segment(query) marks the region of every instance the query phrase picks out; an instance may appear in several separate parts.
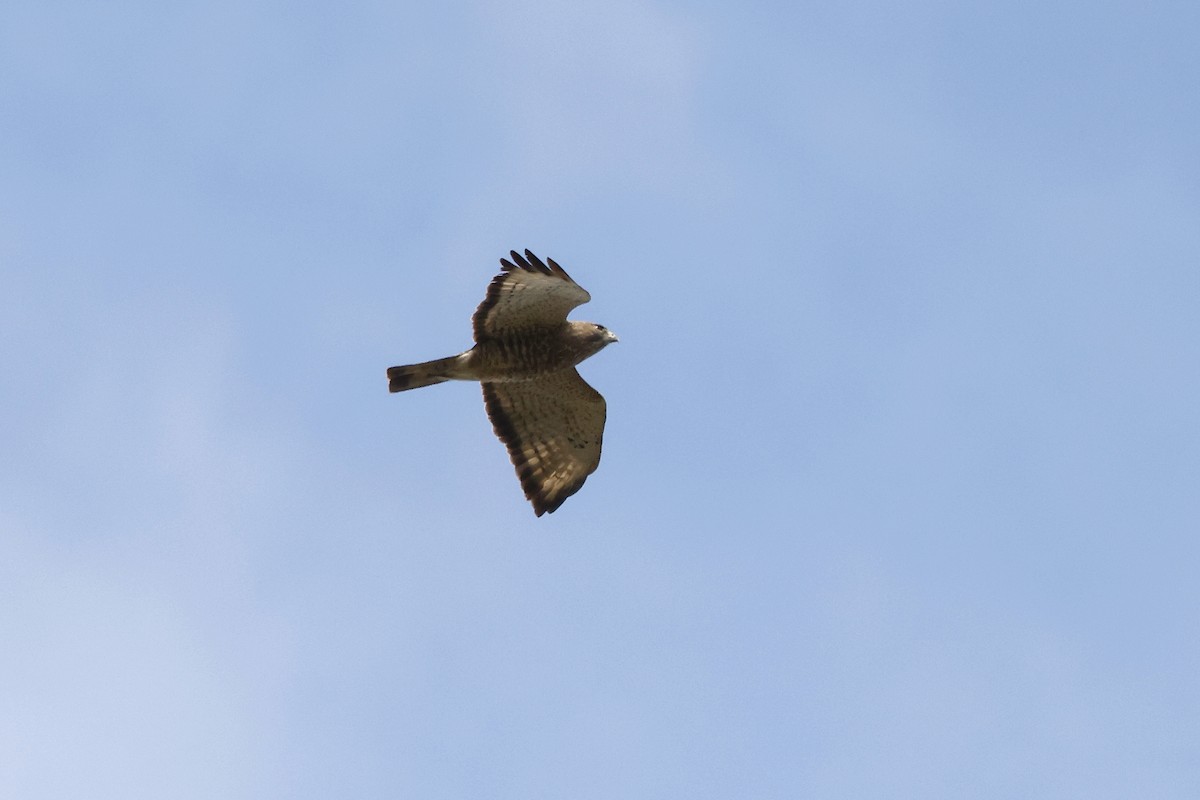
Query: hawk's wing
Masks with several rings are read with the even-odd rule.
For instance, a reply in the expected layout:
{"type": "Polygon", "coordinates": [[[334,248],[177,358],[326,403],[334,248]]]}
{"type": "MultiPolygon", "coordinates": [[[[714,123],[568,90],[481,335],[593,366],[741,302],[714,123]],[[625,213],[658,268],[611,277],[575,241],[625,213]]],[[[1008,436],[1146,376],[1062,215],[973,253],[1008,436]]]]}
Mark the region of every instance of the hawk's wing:
{"type": "Polygon", "coordinates": [[[512,261],[501,259],[502,271],[489,285],[485,298],[478,307],[473,317],[473,331],[476,342],[491,337],[500,336],[522,329],[556,326],[564,322],[570,310],[590,300],[588,292],[576,284],[562,268],[551,259],[544,263],[527,249],[524,257],[511,250],[512,261]]]}
{"type": "Polygon", "coordinates": [[[571,495],[578,491],[599,464],[606,413],[605,399],[581,378],[576,369],[566,369],[534,380],[506,382],[483,382],[482,386],[487,412],[497,435],[506,445],[526,496],[533,505],[537,516],[554,511],[571,495]]]}

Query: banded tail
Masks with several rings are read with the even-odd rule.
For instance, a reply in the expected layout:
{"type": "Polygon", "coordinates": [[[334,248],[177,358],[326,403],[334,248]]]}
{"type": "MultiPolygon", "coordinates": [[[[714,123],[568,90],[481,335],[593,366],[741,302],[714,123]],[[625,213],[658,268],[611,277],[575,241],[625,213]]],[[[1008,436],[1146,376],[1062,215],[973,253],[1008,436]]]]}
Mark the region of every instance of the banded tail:
{"type": "Polygon", "coordinates": [[[456,377],[455,373],[459,355],[416,364],[390,367],[387,371],[389,383],[389,391],[394,393],[436,384],[450,380],[456,377]]]}

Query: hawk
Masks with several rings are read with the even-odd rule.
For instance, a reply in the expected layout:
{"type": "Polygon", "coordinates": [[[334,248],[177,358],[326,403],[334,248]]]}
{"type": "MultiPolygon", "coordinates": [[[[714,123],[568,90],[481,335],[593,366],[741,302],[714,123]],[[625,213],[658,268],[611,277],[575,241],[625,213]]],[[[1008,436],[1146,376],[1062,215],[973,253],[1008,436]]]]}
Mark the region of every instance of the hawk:
{"type": "Polygon", "coordinates": [[[524,257],[511,250],[511,260],[500,258],[502,270],[492,281],[472,320],[475,346],[460,355],[412,365],[388,368],[389,392],[399,392],[453,380],[481,381],[486,411],[496,434],[506,447],[525,494],[538,516],[556,511],[568,497],[576,493],[599,464],[606,413],[605,398],[582,379],[575,366],[619,339],[602,325],[566,319],[568,312],[592,298],[552,258],[543,262],[527,249],[524,257]]]}

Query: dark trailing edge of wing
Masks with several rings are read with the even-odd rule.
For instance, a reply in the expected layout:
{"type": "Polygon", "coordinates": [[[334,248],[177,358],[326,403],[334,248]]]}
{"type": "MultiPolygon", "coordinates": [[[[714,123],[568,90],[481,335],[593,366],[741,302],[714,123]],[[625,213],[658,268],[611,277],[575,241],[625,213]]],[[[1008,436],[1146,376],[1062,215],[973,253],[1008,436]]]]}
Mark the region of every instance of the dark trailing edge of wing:
{"type": "Polygon", "coordinates": [[[540,517],[546,513],[553,513],[571,496],[581,489],[589,475],[585,475],[572,486],[565,487],[556,498],[550,500],[535,476],[534,470],[520,448],[520,438],[505,408],[496,395],[494,386],[488,382],[482,382],[482,387],[486,408],[495,433],[504,444],[512,462],[527,500],[533,505],[536,516],[540,517]]]}
{"type": "Polygon", "coordinates": [[[484,336],[483,325],[489,313],[499,300],[507,281],[508,273],[516,271],[524,271],[544,274],[560,278],[574,284],[573,279],[552,259],[547,259],[548,265],[535,256],[530,250],[526,249],[524,258],[514,250],[510,252],[513,262],[501,257],[502,272],[494,277],[489,285],[484,299],[472,317],[473,330],[477,341],[484,336]]]}

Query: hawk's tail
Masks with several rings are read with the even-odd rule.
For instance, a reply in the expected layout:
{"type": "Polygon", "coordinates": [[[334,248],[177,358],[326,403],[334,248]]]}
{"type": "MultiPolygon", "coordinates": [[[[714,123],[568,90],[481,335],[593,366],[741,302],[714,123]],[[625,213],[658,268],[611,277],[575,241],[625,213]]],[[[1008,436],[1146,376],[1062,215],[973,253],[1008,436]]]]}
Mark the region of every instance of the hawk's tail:
{"type": "Polygon", "coordinates": [[[455,370],[459,356],[452,356],[446,358],[410,365],[390,367],[387,371],[390,392],[398,392],[436,384],[450,380],[455,377],[455,370]]]}

